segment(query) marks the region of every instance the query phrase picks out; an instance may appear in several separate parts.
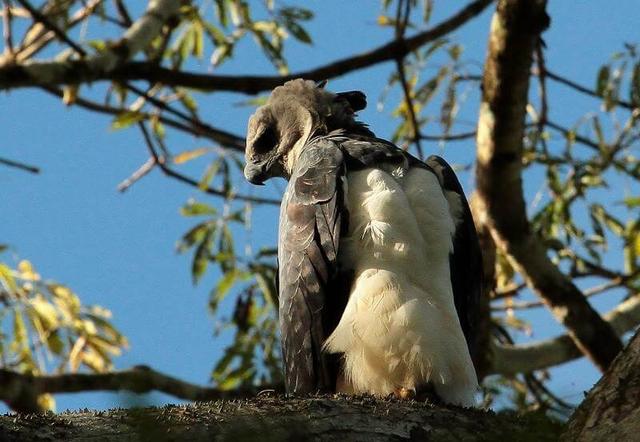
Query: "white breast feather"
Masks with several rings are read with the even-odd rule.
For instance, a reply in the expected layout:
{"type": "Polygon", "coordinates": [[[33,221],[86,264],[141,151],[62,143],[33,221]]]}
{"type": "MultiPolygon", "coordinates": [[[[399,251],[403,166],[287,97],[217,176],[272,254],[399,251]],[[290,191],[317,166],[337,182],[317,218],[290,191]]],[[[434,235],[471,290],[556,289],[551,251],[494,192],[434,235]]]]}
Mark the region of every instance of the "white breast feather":
{"type": "Polygon", "coordinates": [[[348,173],[349,186],[346,201],[350,214],[350,230],[340,243],[339,262],[355,270],[355,279],[347,306],[337,327],[325,344],[325,351],[344,354],[344,374],[348,386],[344,389],[357,393],[368,393],[384,396],[404,388],[411,390],[431,382],[440,397],[446,402],[468,406],[474,405],[474,394],[477,388],[477,379],[455,308],[449,270],[449,257],[456,220],[451,216],[460,209],[450,206],[435,175],[425,169],[413,168],[399,182],[390,174],[377,168],[348,173]]]}

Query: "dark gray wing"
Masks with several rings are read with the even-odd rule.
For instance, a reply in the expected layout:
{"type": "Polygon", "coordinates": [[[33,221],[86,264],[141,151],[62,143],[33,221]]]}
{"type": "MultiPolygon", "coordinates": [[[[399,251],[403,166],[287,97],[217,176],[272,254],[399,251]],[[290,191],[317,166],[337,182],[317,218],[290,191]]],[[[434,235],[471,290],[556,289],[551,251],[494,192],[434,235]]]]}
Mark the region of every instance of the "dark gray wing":
{"type": "Polygon", "coordinates": [[[319,139],[306,146],[297,161],[282,202],[280,218],[278,258],[279,262],[279,314],[285,375],[286,392],[300,394],[334,390],[337,376],[337,355],[323,354],[322,345],[337,324],[348,297],[348,290],[339,290],[332,286],[336,280],[336,262],[341,225],[346,216],[344,209],[342,181],[345,173],[342,153],[336,144],[325,139],[319,139]]]}
{"type": "Polygon", "coordinates": [[[426,161],[427,165],[437,173],[444,190],[454,192],[459,196],[462,206],[461,221],[458,222],[453,241],[453,252],[450,257],[450,269],[455,305],[464,334],[467,341],[472,359],[476,364],[477,358],[479,336],[478,329],[483,276],[481,251],[475,227],[470,209],[462,188],[453,170],[445,160],[438,156],[430,156],[426,161]]]}

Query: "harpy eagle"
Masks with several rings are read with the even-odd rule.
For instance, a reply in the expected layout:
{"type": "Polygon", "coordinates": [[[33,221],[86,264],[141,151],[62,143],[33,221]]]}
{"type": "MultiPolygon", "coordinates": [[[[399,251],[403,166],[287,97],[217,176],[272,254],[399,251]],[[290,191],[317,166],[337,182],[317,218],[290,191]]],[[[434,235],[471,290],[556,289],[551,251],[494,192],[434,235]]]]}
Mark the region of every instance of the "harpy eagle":
{"type": "Polygon", "coordinates": [[[382,396],[414,397],[422,391],[434,391],[443,402],[472,406],[478,382],[472,359],[477,348],[475,331],[481,285],[481,257],[472,217],[461,187],[452,169],[441,157],[431,156],[424,163],[391,143],[376,137],[368,127],[355,119],[355,112],[366,108],[366,96],[360,92],[331,93],[312,81],[296,79],[274,89],[267,102],[250,117],[247,136],[245,178],[255,185],[277,175],[289,181],[281,203],[278,254],[279,315],[286,390],[296,394],[323,392],[366,393],[382,396]]]}

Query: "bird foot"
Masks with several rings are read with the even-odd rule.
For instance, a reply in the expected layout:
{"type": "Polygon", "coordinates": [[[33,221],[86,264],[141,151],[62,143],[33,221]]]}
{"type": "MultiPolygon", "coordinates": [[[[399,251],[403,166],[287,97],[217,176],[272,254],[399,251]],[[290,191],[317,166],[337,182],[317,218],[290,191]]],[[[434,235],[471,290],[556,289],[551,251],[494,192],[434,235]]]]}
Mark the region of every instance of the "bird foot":
{"type": "Polygon", "coordinates": [[[397,399],[406,400],[408,400],[415,399],[416,395],[416,391],[414,389],[410,389],[402,387],[403,388],[396,389],[393,394],[397,399]]]}

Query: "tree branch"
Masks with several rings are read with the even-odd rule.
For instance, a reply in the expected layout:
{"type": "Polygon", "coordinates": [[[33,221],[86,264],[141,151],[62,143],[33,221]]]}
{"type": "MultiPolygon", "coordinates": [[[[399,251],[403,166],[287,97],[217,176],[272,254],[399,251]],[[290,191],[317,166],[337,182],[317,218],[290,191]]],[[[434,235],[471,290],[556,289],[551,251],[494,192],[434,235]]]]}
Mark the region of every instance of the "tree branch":
{"type": "Polygon", "coordinates": [[[144,393],[152,391],[159,391],[181,399],[193,401],[203,401],[238,398],[252,396],[264,389],[273,389],[273,386],[228,391],[210,387],[204,387],[186,382],[154,370],[147,366],[136,366],[127,370],[104,373],[79,373],[36,376],[18,373],[10,370],[0,369],[0,400],[4,401],[13,409],[20,412],[37,412],[42,411],[37,404],[37,396],[46,393],[72,393],[92,391],[120,391],[124,390],[136,393],[144,393]]]}
{"type": "Polygon", "coordinates": [[[81,56],[86,56],[86,51],[67,36],[66,32],[62,30],[48,19],[47,17],[32,6],[25,0],[15,0],[20,4],[29,12],[35,21],[40,23],[55,34],[60,40],[68,45],[81,56]]]}
{"type": "MultiPolygon", "coordinates": [[[[534,73],[538,75],[546,75],[546,77],[571,88],[577,91],[582,93],[593,97],[602,99],[604,97],[601,96],[595,91],[579,84],[571,80],[561,76],[551,71],[546,68],[545,68],[534,73]]],[[[612,102],[622,107],[632,110],[638,108],[631,103],[620,99],[617,99],[612,102]]]]}
{"type": "Polygon", "coordinates": [[[7,89],[17,87],[22,83],[23,86],[46,86],[65,83],[76,84],[91,80],[91,76],[97,73],[106,78],[110,78],[113,71],[146,47],[149,43],[160,31],[165,22],[177,13],[180,5],[180,0],[150,0],[145,14],[128,28],[121,39],[109,45],[107,49],[99,54],[81,59],[62,60],[42,62],[29,61],[19,64],[7,64],[0,66],[0,89],[7,89]]]}
{"type": "Polygon", "coordinates": [[[236,199],[259,204],[280,205],[280,200],[276,199],[257,197],[247,195],[232,193],[228,193],[222,190],[216,189],[209,186],[205,187],[201,187],[199,182],[174,170],[167,165],[165,157],[158,154],[154,146],[148,131],[143,123],[139,121],[138,125],[142,133],[150,155],[154,163],[158,165],[164,174],[169,177],[177,180],[197,188],[206,193],[220,197],[231,199],[236,199]]]}
{"type": "Polygon", "coordinates": [[[11,167],[23,170],[31,173],[36,174],[40,173],[40,169],[37,167],[0,157],[0,164],[11,167]]]}
{"type": "MultiPolygon", "coordinates": [[[[216,128],[200,121],[197,122],[190,118],[187,120],[188,124],[160,115],[158,118],[161,123],[197,137],[206,137],[227,148],[244,153],[245,139],[239,136],[216,128]]],[[[117,116],[128,109],[118,108],[101,104],[81,97],[75,97],[73,104],[99,113],[117,116]]],[[[63,98],[63,91],[53,87],[44,87],[43,89],[53,95],[63,98]]],[[[153,117],[151,114],[140,112],[146,121],[153,117]]]]}
{"type": "Polygon", "coordinates": [[[562,440],[567,441],[612,441],[637,440],[640,429],[640,331],[631,340],[627,347],[616,359],[611,369],[597,383],[570,419],[562,440]]]}
{"type": "Polygon", "coordinates": [[[456,134],[451,134],[429,135],[421,134],[420,137],[422,140],[431,141],[461,141],[469,139],[476,137],[477,131],[470,131],[468,132],[464,132],[456,134]]]}
{"type": "MultiPolygon", "coordinates": [[[[583,356],[570,335],[562,335],[557,337],[539,342],[516,345],[509,345],[495,344],[492,349],[492,365],[488,374],[514,375],[520,373],[527,373],[556,366],[579,358],[583,356]]],[[[610,328],[619,336],[633,330],[640,322],[640,294],[636,294],[620,304],[605,314],[604,319],[610,328]]]]}
{"type": "MultiPolygon", "coordinates": [[[[16,48],[15,61],[19,63],[24,61],[31,57],[43,49],[55,38],[55,34],[51,31],[41,27],[40,32],[33,34],[29,32],[19,47],[16,48]]],[[[83,2],[83,6],[73,13],[66,23],[64,28],[66,32],[75,26],[80,23],[96,10],[104,0],[92,0],[83,2]]],[[[4,57],[0,56],[0,66],[8,62],[4,57]]],[[[45,13],[48,11],[45,8],[45,13]]]]}
{"type": "Polygon", "coordinates": [[[522,158],[526,108],[528,100],[529,80],[533,52],[542,31],[547,27],[549,19],[545,11],[546,0],[525,1],[501,0],[493,18],[483,81],[483,93],[478,123],[476,176],[480,206],[486,212],[488,225],[498,247],[505,251],[512,264],[523,276],[528,285],[546,302],[555,318],[567,328],[569,334],[579,349],[604,371],[623,347],[614,331],[589,304],[578,288],[549,259],[543,244],[532,230],[527,218],[522,183],[522,158]]]}
{"type": "Polygon", "coordinates": [[[41,441],[85,441],[98,440],[102,442],[141,441],[188,441],[192,442],[227,441],[310,441],[317,440],[327,442],[366,441],[370,442],[409,441],[511,440],[544,442],[557,440],[562,427],[551,420],[540,416],[517,416],[505,413],[500,414],[489,411],[440,406],[412,401],[378,400],[367,397],[338,397],[315,396],[306,398],[262,397],[239,401],[220,401],[182,406],[152,407],[141,409],[119,409],[102,412],[83,411],[74,413],[21,416],[0,416],[0,431],[4,442],[41,441]]]}
{"type": "Polygon", "coordinates": [[[336,61],[320,67],[286,76],[229,76],[200,74],[178,71],[147,62],[125,62],[128,58],[146,45],[151,37],[156,35],[162,22],[174,13],[179,3],[177,0],[151,0],[147,14],[137,22],[144,22],[145,32],[132,34],[131,30],[136,30],[142,26],[133,25],[122,40],[105,54],[81,60],[31,62],[17,65],[8,65],[0,66],[0,90],[22,87],[47,86],[66,84],[76,84],[101,80],[146,80],[153,83],[158,82],[171,86],[181,86],[205,90],[229,91],[253,94],[272,89],[290,79],[303,78],[319,80],[331,78],[402,57],[424,45],[451,32],[482,12],[494,0],[477,0],[471,3],[449,18],[432,28],[407,39],[394,40],[371,51],[336,61]],[[119,56],[122,45],[123,56],[119,56]],[[150,14],[153,9],[158,14],[150,14]]]}
{"type": "Polygon", "coordinates": [[[4,6],[2,12],[3,37],[5,48],[5,52],[7,57],[13,58],[15,53],[13,45],[12,24],[12,20],[13,18],[11,10],[11,6],[8,0],[3,0],[4,6]]]}

